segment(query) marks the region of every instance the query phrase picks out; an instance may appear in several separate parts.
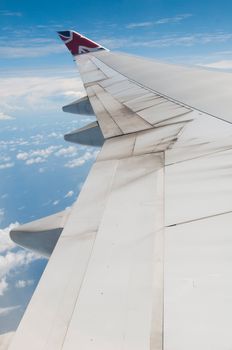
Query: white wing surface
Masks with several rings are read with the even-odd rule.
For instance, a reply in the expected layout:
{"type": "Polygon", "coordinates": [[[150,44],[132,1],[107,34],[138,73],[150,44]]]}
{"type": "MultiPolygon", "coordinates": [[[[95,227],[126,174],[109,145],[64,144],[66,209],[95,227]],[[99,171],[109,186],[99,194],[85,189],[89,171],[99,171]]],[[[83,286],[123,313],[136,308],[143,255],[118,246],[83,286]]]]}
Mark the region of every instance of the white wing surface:
{"type": "MultiPolygon", "coordinates": [[[[42,277],[16,333],[10,349],[56,350],[113,350],[117,349],[134,350],[226,350],[232,347],[231,325],[232,319],[232,123],[231,74],[192,68],[178,67],[123,54],[113,53],[75,32],[68,31],[58,33],[75,57],[88,96],[64,108],[70,111],[89,114],[93,109],[98,122],[67,136],[71,141],[99,145],[104,144],[77,200],[70,212],[52,217],[48,230],[60,228],[62,232],[42,277]]],[[[42,252],[47,230],[44,224],[50,221],[49,217],[43,223],[43,230],[33,224],[28,226],[45,233],[39,244],[42,252]]],[[[23,230],[18,228],[17,240],[20,245],[20,234],[23,230]]]]}

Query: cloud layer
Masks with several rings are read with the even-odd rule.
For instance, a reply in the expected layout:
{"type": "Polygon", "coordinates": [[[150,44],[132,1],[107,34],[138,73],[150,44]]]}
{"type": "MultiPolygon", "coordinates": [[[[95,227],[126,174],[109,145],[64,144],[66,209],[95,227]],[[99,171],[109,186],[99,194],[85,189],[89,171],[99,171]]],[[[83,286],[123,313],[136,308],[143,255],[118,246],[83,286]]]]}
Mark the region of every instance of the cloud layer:
{"type": "Polygon", "coordinates": [[[11,240],[9,236],[9,232],[15,227],[19,225],[18,223],[11,224],[4,229],[0,229],[0,287],[0,294],[2,297],[9,287],[9,284],[7,280],[8,275],[13,273],[17,270],[28,265],[33,261],[40,259],[40,256],[32,252],[22,249],[17,248],[15,244],[11,240]]]}
{"type": "Polygon", "coordinates": [[[112,39],[105,38],[101,41],[103,45],[111,49],[116,49],[125,47],[130,48],[140,48],[144,47],[151,48],[160,48],[181,46],[184,47],[190,47],[196,45],[216,44],[225,43],[232,40],[232,33],[228,32],[219,32],[215,33],[190,33],[182,35],[173,34],[165,35],[154,34],[146,38],[138,37],[135,40],[134,36],[129,36],[126,38],[110,38],[112,39]]]}
{"type": "Polygon", "coordinates": [[[65,164],[65,167],[70,168],[80,167],[80,166],[84,165],[87,161],[95,159],[97,155],[99,152],[99,150],[94,150],[92,151],[87,151],[81,156],[77,158],[73,159],[69,161],[65,164]]]}
{"type": "Polygon", "coordinates": [[[175,16],[171,17],[161,18],[157,20],[151,21],[141,22],[131,23],[126,26],[126,28],[131,29],[139,28],[152,27],[157,25],[161,25],[168,24],[178,23],[190,17],[192,17],[192,14],[182,14],[175,16]]]}
{"type": "Polygon", "coordinates": [[[70,73],[65,77],[65,71],[62,76],[56,71],[52,71],[47,74],[45,70],[40,76],[38,72],[30,72],[25,76],[18,73],[16,77],[9,76],[1,78],[0,85],[0,96],[1,94],[0,109],[2,111],[0,115],[0,119],[6,119],[6,116],[10,116],[14,112],[28,112],[30,111],[37,112],[57,110],[65,104],[73,99],[83,96],[84,92],[82,82],[74,72],[72,77],[70,73]]]}
{"type": "Polygon", "coordinates": [[[231,71],[232,67],[232,60],[221,60],[219,61],[218,61],[206,64],[198,64],[201,66],[211,68],[219,69],[223,69],[227,70],[230,69],[231,71]]]}
{"type": "Polygon", "coordinates": [[[10,120],[15,119],[15,118],[9,115],[2,112],[0,112],[0,120],[10,120]]]}
{"type": "Polygon", "coordinates": [[[6,277],[3,277],[0,281],[0,296],[4,296],[2,295],[7,291],[8,287],[8,283],[6,281],[6,277]]]}

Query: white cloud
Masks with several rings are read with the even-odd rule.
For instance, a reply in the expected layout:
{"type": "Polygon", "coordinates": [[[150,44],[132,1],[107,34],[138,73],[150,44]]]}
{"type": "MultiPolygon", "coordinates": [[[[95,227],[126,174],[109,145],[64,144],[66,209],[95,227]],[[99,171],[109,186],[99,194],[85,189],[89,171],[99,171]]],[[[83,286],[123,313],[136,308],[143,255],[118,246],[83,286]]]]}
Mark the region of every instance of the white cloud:
{"type": "Polygon", "coordinates": [[[34,150],[30,152],[30,156],[34,157],[35,156],[39,156],[47,158],[48,157],[61,146],[50,146],[44,149],[40,149],[34,150]]]}
{"type": "Polygon", "coordinates": [[[76,96],[76,91],[74,90],[68,90],[70,91],[64,92],[64,96],[70,97],[70,98],[74,99],[76,96]]]}
{"type": "Polygon", "coordinates": [[[25,164],[28,165],[36,164],[45,162],[47,161],[43,158],[41,157],[37,157],[35,158],[31,158],[27,160],[25,164]]]}
{"type": "Polygon", "coordinates": [[[25,209],[25,206],[20,206],[22,207],[18,207],[18,210],[22,210],[25,209]]]}
{"type": "Polygon", "coordinates": [[[1,252],[0,259],[0,279],[4,278],[10,273],[20,268],[29,264],[33,261],[41,258],[40,256],[32,252],[22,249],[14,251],[16,245],[10,240],[9,233],[14,227],[18,226],[18,222],[14,224],[10,224],[7,228],[0,230],[0,254],[1,252]]]}
{"type": "Polygon", "coordinates": [[[92,151],[94,152],[87,151],[85,154],[78,158],[71,160],[65,164],[65,167],[69,168],[73,168],[81,166],[87,162],[87,161],[91,159],[95,159],[99,151],[92,151]]]}
{"type": "Polygon", "coordinates": [[[64,197],[65,198],[69,198],[73,196],[74,192],[75,191],[69,190],[71,191],[68,191],[64,197]]]}
{"type": "Polygon", "coordinates": [[[47,137],[48,137],[51,138],[49,137],[54,138],[63,138],[63,134],[61,133],[53,132],[47,135],[47,137]]]}
{"type": "Polygon", "coordinates": [[[0,155],[0,161],[5,162],[9,162],[11,159],[11,157],[4,155],[0,155]]]}
{"type": "Polygon", "coordinates": [[[150,27],[154,25],[154,22],[148,21],[146,22],[141,22],[131,23],[126,26],[126,28],[130,29],[139,28],[150,27]]]}
{"type": "Polygon", "coordinates": [[[162,18],[155,21],[151,21],[141,22],[131,23],[126,26],[129,29],[139,28],[150,27],[157,25],[168,24],[174,23],[178,23],[192,16],[191,14],[182,14],[172,17],[162,18]]]}
{"type": "Polygon", "coordinates": [[[8,193],[4,193],[6,194],[1,195],[1,199],[4,199],[8,197],[9,196],[8,193]]]}
{"type": "Polygon", "coordinates": [[[37,259],[40,259],[40,256],[32,252],[20,249],[16,252],[8,251],[7,252],[4,256],[0,255],[0,278],[4,277],[5,276],[10,272],[15,270],[21,267],[28,265],[33,261],[37,259]]]}
{"type": "Polygon", "coordinates": [[[208,68],[223,69],[232,69],[232,60],[222,60],[218,61],[206,64],[199,64],[199,66],[208,67],[208,68]]]}
{"type": "Polygon", "coordinates": [[[56,150],[60,148],[60,146],[49,146],[49,147],[42,149],[31,150],[28,152],[19,152],[16,156],[17,159],[20,160],[25,161],[26,166],[27,165],[30,165],[35,164],[42,163],[46,162],[46,159],[53,154],[56,150]]]}
{"type": "Polygon", "coordinates": [[[63,52],[64,52],[65,47],[61,44],[53,43],[46,43],[38,45],[30,45],[29,41],[27,46],[26,47],[26,43],[22,46],[17,46],[17,42],[16,42],[14,47],[14,43],[8,46],[2,46],[1,44],[0,51],[1,58],[6,58],[4,59],[11,58],[27,58],[40,57],[44,56],[57,54],[63,52]]]}
{"type": "Polygon", "coordinates": [[[22,73],[16,72],[14,77],[11,75],[6,77],[2,77],[0,83],[0,94],[1,98],[0,105],[0,109],[6,114],[10,114],[14,111],[27,112],[37,112],[57,110],[67,103],[71,102],[69,97],[67,97],[67,92],[70,91],[75,92],[75,99],[83,96],[84,92],[81,80],[73,73],[71,77],[69,73],[65,78],[66,73],[60,74],[56,71],[54,72],[50,71],[47,75],[45,71],[40,77],[38,72],[30,73],[26,76],[22,75],[22,73]]]}
{"type": "Polygon", "coordinates": [[[69,157],[75,156],[77,153],[77,148],[74,146],[68,146],[70,147],[66,147],[62,148],[55,153],[56,156],[60,156],[69,157]]]}
{"type": "Polygon", "coordinates": [[[188,18],[192,17],[192,14],[179,14],[181,15],[177,15],[173,17],[162,18],[154,22],[156,25],[165,24],[174,23],[178,23],[188,18]]]}
{"type": "Polygon", "coordinates": [[[35,139],[35,141],[39,141],[43,140],[44,136],[41,134],[35,134],[37,135],[33,135],[29,137],[34,141],[35,139]]]}
{"type": "Polygon", "coordinates": [[[102,39],[102,44],[110,49],[116,49],[124,47],[135,47],[162,48],[174,46],[179,46],[188,47],[196,45],[205,45],[213,43],[222,43],[232,41],[232,33],[217,32],[219,33],[196,33],[192,34],[192,33],[184,35],[176,35],[176,34],[161,36],[155,39],[151,38],[134,40],[133,36],[121,39],[122,38],[118,38],[102,39]]]}
{"type": "Polygon", "coordinates": [[[18,160],[27,160],[29,157],[29,153],[27,152],[21,152],[17,154],[16,157],[18,160]]]}
{"type": "Polygon", "coordinates": [[[28,286],[30,286],[34,284],[34,280],[19,280],[15,283],[15,287],[18,288],[24,288],[28,286]]]}
{"type": "Polygon", "coordinates": [[[2,164],[0,165],[0,169],[5,169],[10,168],[14,166],[14,163],[12,162],[7,162],[9,163],[2,164]]]}
{"type": "Polygon", "coordinates": [[[11,150],[13,149],[13,150],[17,149],[18,146],[24,145],[28,145],[29,143],[29,142],[24,140],[23,138],[18,138],[20,139],[11,140],[7,140],[1,141],[0,139],[0,145],[2,149],[7,149],[8,146],[12,147],[11,150]]]}
{"type": "Polygon", "coordinates": [[[2,112],[0,112],[0,120],[10,120],[15,119],[15,118],[9,115],[2,112]]]}
{"type": "Polygon", "coordinates": [[[14,248],[15,246],[15,245],[12,241],[9,236],[9,233],[11,230],[19,225],[20,224],[16,222],[11,224],[7,227],[3,229],[0,229],[0,253],[3,253],[14,248]]]}
{"type": "Polygon", "coordinates": [[[2,308],[0,306],[0,316],[5,316],[12,312],[13,311],[21,307],[19,306],[21,305],[16,305],[18,306],[14,306],[2,308]]]}
{"type": "Polygon", "coordinates": [[[8,288],[8,283],[6,281],[6,277],[3,277],[0,281],[0,296],[3,296],[7,290],[8,288]]]}
{"type": "Polygon", "coordinates": [[[16,17],[21,17],[22,15],[22,13],[20,12],[5,10],[1,10],[0,13],[1,16],[16,17]]]}

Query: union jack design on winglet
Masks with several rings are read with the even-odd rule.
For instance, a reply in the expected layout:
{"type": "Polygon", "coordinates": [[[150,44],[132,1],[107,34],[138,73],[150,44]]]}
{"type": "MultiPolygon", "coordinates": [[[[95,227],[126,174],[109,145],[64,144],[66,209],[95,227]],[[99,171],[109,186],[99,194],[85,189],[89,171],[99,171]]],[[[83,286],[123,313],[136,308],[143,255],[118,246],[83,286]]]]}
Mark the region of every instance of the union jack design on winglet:
{"type": "Polygon", "coordinates": [[[74,31],[59,31],[58,34],[59,36],[65,44],[73,56],[74,56],[90,52],[92,52],[100,50],[106,50],[104,47],[89,39],[74,31]]]}

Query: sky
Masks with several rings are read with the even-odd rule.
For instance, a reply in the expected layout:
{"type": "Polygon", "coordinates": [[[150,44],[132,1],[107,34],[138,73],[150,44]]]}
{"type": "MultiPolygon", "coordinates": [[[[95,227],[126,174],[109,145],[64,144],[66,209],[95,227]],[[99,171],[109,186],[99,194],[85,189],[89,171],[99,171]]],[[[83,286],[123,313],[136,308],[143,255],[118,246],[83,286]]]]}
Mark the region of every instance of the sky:
{"type": "Polygon", "coordinates": [[[67,2],[2,0],[0,4],[0,22],[1,26],[0,39],[0,334],[15,331],[48,260],[16,246],[9,240],[8,231],[15,226],[55,213],[71,206],[77,197],[99,149],[69,144],[62,139],[64,134],[91,122],[93,118],[62,113],[61,107],[84,95],[84,90],[77,70],[67,50],[56,35],[57,30],[74,29],[110,49],[186,65],[197,65],[207,68],[232,70],[232,25],[231,21],[232,1],[158,0],[79,1],[65,0],[67,2]]]}

